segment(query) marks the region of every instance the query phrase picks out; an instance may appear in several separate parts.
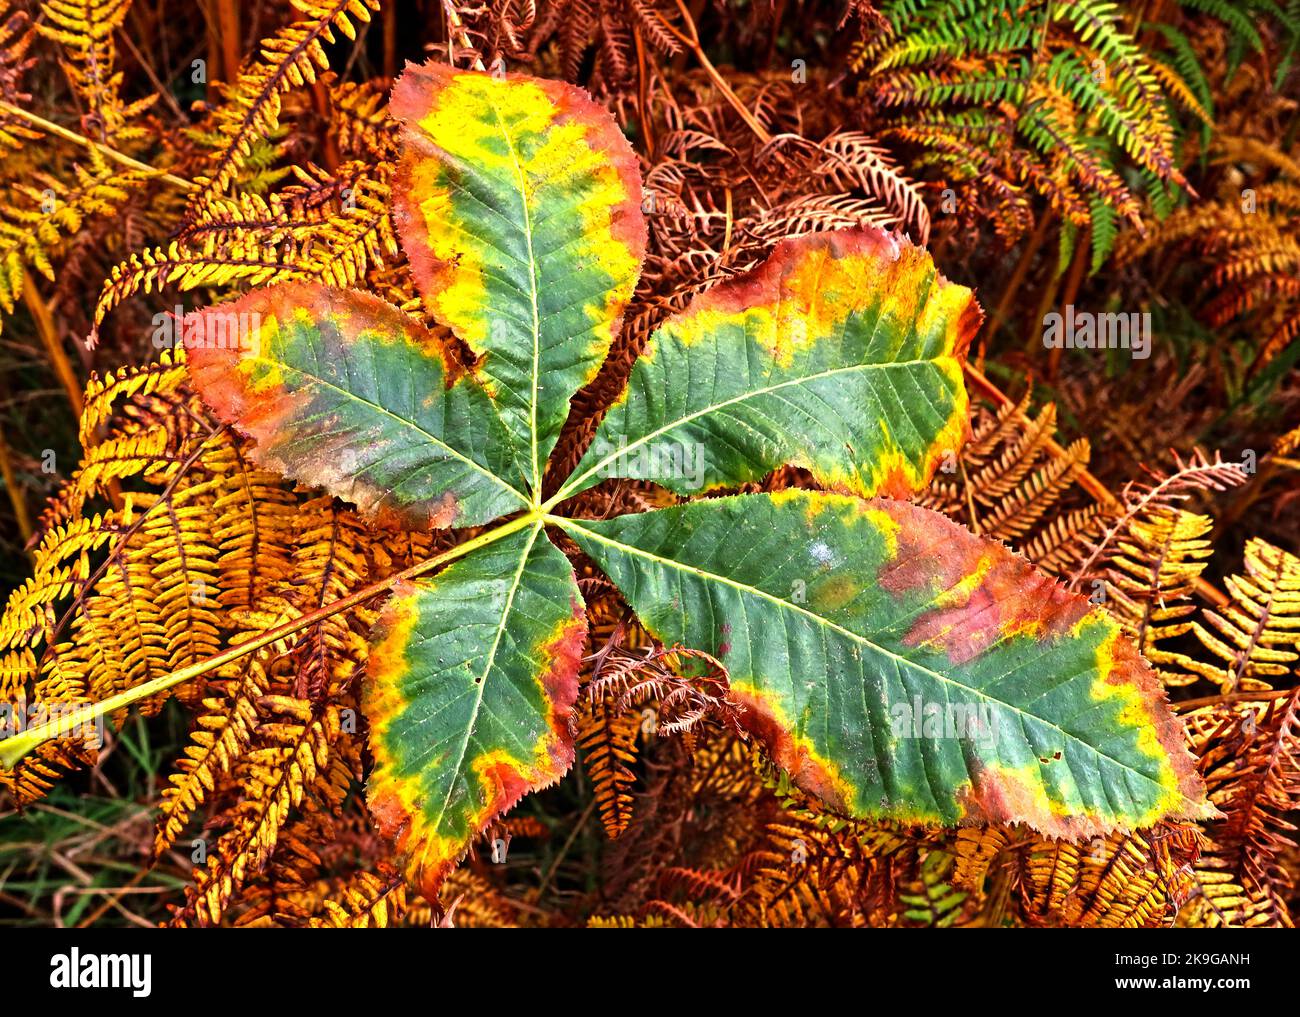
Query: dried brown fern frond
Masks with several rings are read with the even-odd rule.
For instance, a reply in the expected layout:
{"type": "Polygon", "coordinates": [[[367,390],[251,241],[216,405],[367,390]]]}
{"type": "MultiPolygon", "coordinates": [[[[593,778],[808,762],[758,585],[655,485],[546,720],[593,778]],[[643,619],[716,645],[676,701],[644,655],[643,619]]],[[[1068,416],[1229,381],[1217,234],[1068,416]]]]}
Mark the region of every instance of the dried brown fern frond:
{"type": "Polygon", "coordinates": [[[335,896],[327,898],[322,902],[323,917],[310,919],[309,926],[315,928],[381,928],[400,923],[407,912],[406,888],[400,876],[392,871],[378,873],[360,872],[339,890],[335,896]]]}
{"type": "Polygon", "coordinates": [[[592,589],[592,577],[588,577],[586,590],[590,645],[596,650],[584,660],[580,676],[583,690],[578,709],[576,742],[586,775],[592,781],[592,791],[605,832],[612,840],[621,835],[632,820],[634,799],[630,789],[637,783],[636,764],[645,718],[638,712],[620,707],[614,689],[593,687],[593,679],[600,674],[611,654],[623,647],[646,647],[651,641],[643,629],[630,619],[626,606],[612,589],[592,589]]]}
{"type": "MultiPolygon", "coordinates": [[[[124,539],[104,574],[88,588],[65,641],[55,644],[48,665],[77,676],[96,699],[103,699],[212,655],[220,649],[216,551],[210,528],[209,492],[199,485],[181,483],[160,507],[143,518],[143,525],[124,539]]],[[[146,512],[154,506],[149,500],[140,499],[146,512]]]]}
{"type": "Polygon", "coordinates": [[[212,505],[220,483],[199,464],[222,435],[195,412],[168,357],[153,371],[130,372],[90,388],[90,419],[101,416],[116,398],[123,399],[123,413],[88,437],[85,461],[47,512],[33,576],[12,597],[0,619],[0,647],[34,666],[23,675],[9,668],[10,692],[22,699],[57,709],[91,694],[108,695],[203,657],[216,649],[221,616],[212,505]]]}
{"type": "Polygon", "coordinates": [[[609,702],[618,714],[652,709],[653,714],[645,719],[653,733],[666,737],[690,732],[699,724],[709,722],[730,727],[739,733],[739,706],[728,698],[727,673],[725,667],[710,654],[684,647],[665,647],[651,645],[637,652],[614,648],[603,661],[600,670],[586,687],[586,694],[594,700],[609,702]]]}
{"type": "Polygon", "coordinates": [[[726,670],[710,655],[680,648],[667,649],[652,642],[640,626],[629,621],[620,599],[613,595],[596,595],[589,608],[593,620],[592,643],[600,648],[588,658],[583,674],[582,708],[579,714],[577,741],[607,835],[614,839],[623,833],[632,818],[634,801],[631,789],[637,782],[636,766],[641,739],[692,734],[701,723],[724,725],[738,731],[738,707],[727,698],[726,670]]]}
{"type": "Polygon", "coordinates": [[[1199,856],[1201,836],[1192,824],[1165,824],[1156,828],[1128,833],[1118,832],[1077,844],[1045,838],[1023,827],[977,827],[958,831],[952,850],[956,856],[953,885],[987,892],[986,901],[997,906],[985,909],[972,924],[1022,923],[1031,926],[1108,928],[1113,927],[1168,927],[1194,892],[1193,865],[1199,856]]]}
{"type": "MultiPolygon", "coordinates": [[[[36,64],[36,57],[27,55],[36,36],[28,12],[6,3],[0,5],[0,99],[13,105],[24,106],[33,97],[25,89],[24,83],[27,75],[36,64]]],[[[30,124],[6,112],[0,112],[0,149],[15,151],[41,136],[30,124]]]]}
{"type": "Polygon", "coordinates": [[[1149,469],[1150,481],[1133,480],[1124,485],[1120,497],[1123,507],[1105,525],[1099,538],[1091,542],[1088,552],[1072,571],[1067,585],[1076,587],[1106,563],[1114,552],[1116,541],[1128,531],[1134,520],[1157,510],[1176,508],[1198,492],[1219,491],[1245,483],[1250,478],[1243,464],[1224,461],[1218,452],[1212,460],[1199,450],[1195,450],[1185,461],[1176,451],[1171,453],[1175,468],[1168,473],[1149,469]]]}
{"type": "Polygon", "coordinates": [[[328,123],[328,130],[344,159],[367,159],[379,155],[389,160],[395,153],[396,130],[387,108],[389,85],[384,81],[358,82],[341,81],[331,72],[323,77],[328,89],[332,114],[328,123]]]}
{"type": "Polygon", "coordinates": [[[1015,827],[1003,825],[981,825],[963,828],[958,831],[953,843],[954,863],[952,881],[955,886],[977,890],[992,870],[997,860],[1017,841],[1023,841],[1015,827]]]}
{"type": "Polygon", "coordinates": [[[1087,541],[1097,536],[1107,510],[1082,495],[1077,485],[1090,460],[1090,445],[1082,438],[1063,449],[1053,450],[1057,414],[1053,404],[1045,404],[1033,418],[1027,415],[1031,394],[1027,391],[1018,403],[1009,403],[994,410],[980,403],[974,410],[971,441],[945,459],[921,501],[980,533],[1007,541],[1048,572],[1058,574],[1079,558],[1087,541]]]}
{"type": "Polygon", "coordinates": [[[22,299],[26,272],[30,269],[51,280],[55,278],[54,261],[69,239],[80,231],[89,219],[113,217],[146,177],[139,171],[119,171],[111,169],[101,161],[92,161],[90,168],[74,165],[71,184],[45,173],[35,172],[26,181],[11,183],[6,201],[0,209],[0,308],[11,314],[18,300],[22,299]]]}
{"type": "Polygon", "coordinates": [[[1198,893],[1184,918],[1186,924],[1197,926],[1293,927],[1294,920],[1287,902],[1295,880],[1283,861],[1284,853],[1295,848],[1295,826],[1291,819],[1300,804],[1300,693],[1293,692],[1284,700],[1273,700],[1263,707],[1245,703],[1227,703],[1200,708],[1184,716],[1212,801],[1225,815],[1207,826],[1208,845],[1195,871],[1198,893]]]}
{"type": "Polygon", "coordinates": [[[484,928],[510,928],[519,924],[519,912],[509,900],[504,897],[492,883],[473,870],[463,866],[450,874],[442,892],[442,897],[447,903],[444,913],[439,916],[428,906],[415,906],[408,912],[404,924],[428,926],[436,923],[439,927],[484,928]]]}
{"type": "Polygon", "coordinates": [[[638,797],[633,817],[625,832],[611,844],[602,864],[602,890],[593,910],[608,915],[639,913],[653,897],[655,874],[669,858],[682,867],[706,870],[729,868],[756,846],[766,822],[778,808],[756,770],[753,747],[730,734],[719,732],[716,737],[701,737],[692,752],[678,739],[658,741],[654,760],[647,760],[644,793],[638,797]]]}
{"type": "Polygon", "coordinates": [[[803,149],[804,158],[797,161],[795,171],[807,173],[830,186],[824,187],[849,193],[859,191],[891,211],[899,223],[921,245],[929,242],[931,219],[919,187],[902,172],[889,152],[870,136],[858,131],[835,131],[817,144],[797,134],[785,134],[774,137],[766,150],[774,154],[803,149]],[[810,156],[815,160],[810,163],[805,161],[810,156]]]}
{"type": "Polygon", "coordinates": [[[216,924],[246,880],[264,869],[295,809],[319,810],[334,805],[311,791],[321,775],[328,773],[332,745],[339,737],[341,726],[337,709],[330,707],[316,715],[309,701],[282,695],[264,696],[258,704],[264,718],[258,729],[257,743],[232,769],[241,786],[241,795],[229,815],[230,829],[218,838],[205,866],[196,870],[194,888],[187,888],[188,906],[175,918],[175,924],[216,924]]]}
{"type": "MultiPolygon", "coordinates": [[[[321,879],[320,874],[328,870],[324,849],[337,833],[338,825],[333,817],[323,812],[304,809],[293,816],[280,830],[267,860],[260,869],[246,875],[221,916],[221,924],[232,927],[302,927],[323,911],[332,893],[341,892],[349,885],[346,877],[321,879]]],[[[190,925],[194,920],[173,906],[172,926],[190,925]]],[[[206,846],[205,837],[195,842],[206,846]]]]}
{"type": "Polygon", "coordinates": [[[259,719],[256,703],[270,691],[262,654],[253,654],[222,668],[207,682],[209,694],[203,700],[190,743],[169,778],[170,786],[164,789],[154,846],[155,857],[160,855],[172,845],[195,811],[217,787],[217,783],[228,773],[235,760],[250,748],[259,719]]]}
{"type": "Polygon", "coordinates": [[[1077,845],[1040,838],[1024,850],[1019,877],[1020,912],[1029,924],[1102,928],[1163,927],[1169,925],[1193,890],[1192,866],[1198,855],[1200,834],[1194,825],[1169,825],[1130,834],[1118,833],[1077,845]]]}
{"type": "Polygon", "coordinates": [[[620,928],[654,919],[673,926],[765,927],[954,924],[967,920],[983,898],[951,883],[951,854],[942,831],[911,829],[887,822],[846,821],[797,791],[746,743],[727,731],[714,730],[702,735],[695,749],[690,779],[665,773],[663,784],[655,784],[622,840],[616,842],[618,871],[626,870],[629,859],[663,859],[670,843],[679,845],[676,865],[651,864],[623,889],[616,907],[622,910],[605,920],[620,928]]]}
{"type": "MultiPolygon", "coordinates": [[[[165,351],[158,364],[94,380],[88,389],[83,423],[87,460],[48,510],[33,579],[11,600],[0,623],[6,698],[55,710],[129,689],[260,631],[269,618],[296,617],[351,592],[369,576],[369,542],[382,539],[331,499],[297,496],[284,481],[251,468],[241,444],[207,422],[201,406],[185,386],[183,355],[165,351]]],[[[364,622],[340,614],[224,669],[182,697],[197,712],[195,733],[164,794],[155,849],[164,853],[193,821],[231,825],[211,846],[182,920],[215,923],[230,909],[250,920],[288,906],[284,880],[305,881],[311,874],[302,843],[290,834],[283,862],[274,860],[288,823],[333,815],[361,772],[354,679],[364,652],[364,622]],[[263,897],[271,885],[279,887],[269,905],[263,897]]],[[[19,803],[44,795],[62,770],[95,761],[97,742],[70,736],[52,744],[3,780],[19,803]]],[[[158,708],[161,695],[142,703],[147,712],[158,708]]]]}
{"type": "Polygon", "coordinates": [[[1212,327],[1221,331],[1234,324],[1244,327],[1254,349],[1248,374],[1257,375],[1300,336],[1300,244],[1296,239],[1300,218],[1300,166],[1280,147],[1229,134],[1216,135],[1210,155],[1215,164],[1229,164],[1214,200],[1177,209],[1143,238],[1126,238],[1117,250],[1121,262],[1151,261],[1159,255],[1172,272],[1170,257],[1180,255],[1199,275],[1198,314],[1212,327]]]}
{"type": "Polygon", "coordinates": [[[884,927],[913,924],[960,924],[979,904],[979,895],[952,885],[948,862],[932,855],[952,855],[946,846],[954,832],[912,827],[891,821],[845,820],[791,785],[787,777],[758,758],[755,771],[779,804],[781,811],[768,821],[745,864],[744,892],[732,914],[734,924],[759,927],[856,926],[884,927]]]}
{"type": "Polygon", "coordinates": [[[639,738],[644,721],[639,713],[617,709],[608,695],[599,697],[588,694],[578,717],[576,742],[606,834],[612,839],[621,835],[632,820],[634,799],[631,790],[637,780],[635,766],[639,738]]]}

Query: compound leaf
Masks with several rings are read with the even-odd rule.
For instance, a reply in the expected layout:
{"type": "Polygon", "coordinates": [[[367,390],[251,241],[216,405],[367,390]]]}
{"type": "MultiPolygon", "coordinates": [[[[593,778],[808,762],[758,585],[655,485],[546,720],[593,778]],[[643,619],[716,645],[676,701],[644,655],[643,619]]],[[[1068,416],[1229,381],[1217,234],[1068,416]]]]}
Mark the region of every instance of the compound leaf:
{"type": "Polygon", "coordinates": [[[557,781],[575,758],[569,718],[578,693],[578,667],[587,634],[585,612],[571,565],[535,524],[473,551],[432,578],[398,586],[372,630],[368,680],[363,701],[375,763],[366,794],[380,832],[394,840],[405,859],[409,879],[433,900],[442,880],[486,825],[528,793],[557,781]]]}
{"type": "Polygon", "coordinates": [[[568,398],[596,374],[608,350],[639,274],[646,243],[637,160],[612,117],[582,90],[559,82],[461,71],[433,62],[407,69],[393,90],[390,108],[398,122],[404,152],[395,193],[395,222],[427,309],[485,358],[481,362],[528,468],[531,489],[540,493],[543,468],[568,412],[568,398]]]}
{"type": "Polygon", "coordinates": [[[564,521],[565,529],[619,586],[647,629],[665,643],[687,645],[710,652],[728,666],[733,694],[747,707],[747,724],[799,784],[853,817],[884,816],[936,825],[975,821],[1025,822],[1048,834],[1074,838],[1161,820],[1214,815],[1159,684],[1115,621],[998,543],[979,538],[937,514],[907,503],[791,491],[715,499],[601,521],[564,521]]]}
{"type": "Polygon", "coordinates": [[[505,477],[518,476],[505,428],[483,386],[472,373],[459,376],[437,337],[386,302],[362,292],[291,283],[252,291],[241,298],[188,315],[182,328],[194,384],[218,416],[256,440],[252,455],[259,464],[348,500],[369,514],[392,513],[410,525],[433,527],[478,525],[525,506],[528,501],[505,477]]]}
{"type": "Polygon", "coordinates": [[[939,277],[927,252],[875,228],[813,234],[781,243],[760,268],[706,292],[661,326],[634,365],[627,387],[608,412],[566,490],[575,492],[611,476],[652,480],[680,494],[757,480],[781,464],[807,467],[821,485],[856,494],[905,496],[923,487],[943,457],[961,447],[968,433],[968,402],[963,380],[963,361],[982,314],[970,291],[939,277]]]}

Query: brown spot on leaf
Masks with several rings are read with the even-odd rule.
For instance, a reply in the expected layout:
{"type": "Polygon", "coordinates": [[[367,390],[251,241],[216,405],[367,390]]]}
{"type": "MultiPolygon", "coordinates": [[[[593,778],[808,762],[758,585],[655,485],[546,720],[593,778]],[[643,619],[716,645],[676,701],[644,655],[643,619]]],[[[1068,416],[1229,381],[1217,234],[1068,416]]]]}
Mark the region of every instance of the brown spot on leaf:
{"type": "Polygon", "coordinates": [[[572,764],[574,753],[571,729],[573,711],[579,692],[579,668],[588,633],[588,625],[584,605],[580,599],[574,597],[571,601],[571,620],[563,626],[559,634],[541,650],[545,659],[549,659],[549,665],[541,677],[541,685],[550,705],[550,726],[555,735],[552,761],[561,774],[572,764]]]}
{"type": "Polygon", "coordinates": [[[377,790],[368,796],[367,804],[377,830],[383,837],[393,842],[399,852],[405,852],[405,842],[411,826],[411,817],[406,811],[397,795],[385,790],[377,790]]]}

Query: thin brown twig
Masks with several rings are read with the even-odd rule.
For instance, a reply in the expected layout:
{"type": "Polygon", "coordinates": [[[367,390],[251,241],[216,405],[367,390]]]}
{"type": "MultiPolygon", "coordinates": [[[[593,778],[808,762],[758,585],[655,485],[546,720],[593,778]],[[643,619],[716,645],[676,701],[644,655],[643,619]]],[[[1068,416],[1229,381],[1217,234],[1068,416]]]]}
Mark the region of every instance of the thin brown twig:
{"type": "Polygon", "coordinates": [[[454,52],[451,47],[452,39],[464,49],[474,53],[474,58],[471,65],[472,69],[480,72],[484,71],[485,67],[476,47],[474,47],[453,0],[442,0],[441,5],[448,23],[449,60],[453,67],[455,66],[454,52]]]}
{"type": "Polygon", "coordinates": [[[707,75],[728,102],[765,146],[773,140],[771,135],[737,96],[724,77],[709,59],[700,42],[695,22],[683,0],[676,0],[676,4],[686,24],[689,34],[683,32],[665,19],[657,11],[653,14],[663,27],[678,39],[696,58],[707,75]]]}

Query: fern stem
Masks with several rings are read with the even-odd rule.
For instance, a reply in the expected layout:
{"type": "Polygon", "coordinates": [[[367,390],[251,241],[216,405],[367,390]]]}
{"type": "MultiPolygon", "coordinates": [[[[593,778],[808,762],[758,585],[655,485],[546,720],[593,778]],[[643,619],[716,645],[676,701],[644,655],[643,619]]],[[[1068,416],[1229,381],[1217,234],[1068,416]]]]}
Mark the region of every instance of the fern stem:
{"type": "MultiPolygon", "coordinates": [[[[1173,485],[1180,477],[1192,473],[1204,472],[1210,474],[1211,465],[1215,467],[1222,465],[1217,459],[1214,464],[1192,465],[1184,472],[1181,461],[1178,462],[1179,469],[1152,487],[1140,498],[1127,504],[1121,504],[1122,515],[1114,525],[1108,526],[1102,539],[1093,543],[1089,556],[1078,564],[1067,583],[1067,587],[1074,588],[1079,581],[1087,575],[1095,563],[1103,561],[1102,554],[1119,535],[1127,523],[1136,518],[1150,506],[1160,506],[1163,492],[1174,489],[1173,485]]],[[[1226,597],[1220,606],[1227,606],[1230,602],[1226,597]]]]}
{"type": "Polygon", "coordinates": [[[230,0],[214,0],[203,7],[208,24],[209,57],[218,68],[215,77],[224,81],[234,81],[239,73],[241,61],[241,38],[238,6],[230,0]]]}
{"type": "Polygon", "coordinates": [[[449,62],[452,67],[456,67],[453,42],[474,53],[471,69],[482,72],[486,69],[478,50],[474,46],[454,4],[451,0],[442,0],[441,4],[447,21],[448,47],[449,62]]]}
{"type": "Polygon", "coordinates": [[[638,126],[643,138],[647,158],[653,164],[656,158],[656,141],[651,117],[649,113],[649,76],[647,48],[643,39],[640,24],[633,24],[633,37],[637,59],[637,106],[638,126]]]}
{"type": "Polygon", "coordinates": [[[725,99],[764,145],[769,144],[773,138],[734,92],[725,78],[710,61],[699,40],[698,31],[689,9],[682,0],[676,0],[676,4],[686,24],[689,34],[683,32],[666,20],[656,11],[653,16],[694,55],[707,75],[725,99]]]}
{"type": "MultiPolygon", "coordinates": [[[[0,475],[12,506],[17,526],[24,545],[31,539],[33,531],[31,519],[27,506],[24,492],[18,483],[8,445],[5,440],[3,430],[0,428],[0,475]]],[[[34,559],[34,552],[28,548],[28,557],[34,559]]]]}
{"type": "Polygon", "coordinates": [[[385,3],[382,10],[383,77],[392,80],[396,78],[398,72],[397,57],[397,24],[394,4],[385,3]]]}
{"type": "Polygon", "coordinates": [[[75,414],[80,417],[83,407],[83,386],[78,379],[64,350],[48,305],[44,300],[29,272],[23,268],[22,275],[23,286],[22,293],[29,312],[75,414]]]}
{"type": "Polygon", "coordinates": [[[1049,210],[1039,216],[1037,225],[1028,241],[998,302],[989,319],[988,335],[992,337],[1007,318],[1008,312],[1025,279],[1038,252],[1045,240],[1050,223],[1055,219],[1055,213],[1049,210]]]}
{"type": "Polygon", "coordinates": [[[536,899],[540,899],[575,841],[595,810],[599,800],[597,796],[593,795],[586,808],[574,825],[566,840],[548,868],[538,887],[534,892],[536,899]]]}
{"type": "Polygon", "coordinates": [[[0,766],[9,771],[25,756],[43,743],[96,722],[103,716],[127,707],[134,703],[201,676],[257,650],[286,638],[344,611],[349,610],[390,589],[398,583],[419,576],[511,534],[536,524],[542,514],[535,511],[520,516],[448,550],[284,624],[265,631],[253,638],[167,675],[162,676],[0,741],[0,766]]]}
{"type": "Polygon", "coordinates": [[[97,150],[106,157],[130,168],[147,173],[156,178],[186,190],[195,190],[197,185],[176,175],[158,170],[110,147],[79,134],[10,103],[0,100],[0,112],[19,117],[40,128],[63,139],[83,147],[97,150]]]}

